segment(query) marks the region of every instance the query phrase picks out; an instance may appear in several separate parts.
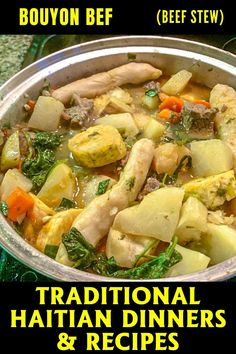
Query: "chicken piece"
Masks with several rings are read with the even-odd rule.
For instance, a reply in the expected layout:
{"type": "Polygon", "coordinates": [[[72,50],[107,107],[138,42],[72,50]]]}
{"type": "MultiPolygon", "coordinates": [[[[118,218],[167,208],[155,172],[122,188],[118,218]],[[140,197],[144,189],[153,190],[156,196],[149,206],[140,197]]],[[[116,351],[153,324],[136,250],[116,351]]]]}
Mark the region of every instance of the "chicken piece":
{"type": "Polygon", "coordinates": [[[126,84],[138,84],[144,82],[148,80],[154,80],[160,77],[162,74],[161,70],[155,68],[149,64],[145,63],[138,63],[133,62],[117,67],[106,72],[95,74],[87,78],[80,79],[71,83],[60,88],[55,90],[52,94],[53,97],[59,100],[64,103],[68,103],[70,100],[73,93],[75,93],[83,97],[89,98],[93,98],[102,94],[118,86],[126,84]]]}
{"type": "Polygon", "coordinates": [[[69,230],[75,218],[81,213],[82,209],[73,209],[75,208],[59,212],[55,215],[44,225],[39,234],[36,242],[36,246],[40,251],[44,252],[45,246],[48,245],[53,245],[58,246],[61,242],[61,238],[63,234],[69,230]]]}
{"type": "Polygon", "coordinates": [[[134,144],[128,161],[120,178],[119,182],[104,194],[94,199],[88,206],[75,220],[72,226],[78,229],[82,234],[92,245],[96,245],[108,232],[112,224],[117,213],[127,207],[128,207],[131,202],[135,200],[145,181],[153,156],[154,150],[154,146],[153,142],[147,139],[142,139],[134,144]]]}
{"type": "Polygon", "coordinates": [[[36,196],[30,192],[30,196],[34,199],[34,205],[32,209],[27,213],[27,215],[24,220],[22,227],[22,231],[24,238],[32,244],[35,244],[39,232],[43,226],[46,221],[48,217],[55,215],[55,211],[49,207],[36,196]]]}
{"type": "Polygon", "coordinates": [[[226,85],[218,84],[212,89],[210,96],[210,103],[213,107],[218,108],[218,112],[215,119],[216,125],[218,132],[219,137],[230,147],[233,153],[234,159],[234,168],[236,172],[236,91],[232,88],[226,85]]]}

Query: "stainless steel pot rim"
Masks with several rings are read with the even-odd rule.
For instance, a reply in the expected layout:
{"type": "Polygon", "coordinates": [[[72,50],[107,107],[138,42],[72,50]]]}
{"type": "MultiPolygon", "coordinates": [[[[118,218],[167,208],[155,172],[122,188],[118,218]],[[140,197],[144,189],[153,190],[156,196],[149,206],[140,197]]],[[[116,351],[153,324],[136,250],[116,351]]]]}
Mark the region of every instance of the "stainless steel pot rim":
{"type": "MultiPolygon", "coordinates": [[[[34,75],[49,75],[57,65],[64,67],[65,61],[72,63],[78,59],[82,60],[85,55],[88,59],[99,53],[102,56],[107,53],[111,54],[111,49],[116,49],[116,53],[133,52],[138,52],[138,50],[144,50],[153,53],[153,48],[155,48],[154,52],[171,54],[173,50],[186,56],[200,60],[204,60],[208,63],[214,65],[221,65],[234,76],[236,75],[236,56],[219,49],[203,44],[200,45],[202,54],[199,54],[199,43],[186,40],[168,37],[148,36],[123,36],[97,40],[67,48],[46,57],[34,63],[27,67],[4,84],[0,89],[0,95],[5,97],[0,106],[1,115],[4,115],[4,106],[9,107],[9,100],[13,105],[17,95],[16,91],[20,89],[20,93],[23,93],[27,80],[32,82],[34,75]]],[[[2,216],[0,218],[0,242],[3,248],[16,258],[26,265],[55,280],[68,281],[119,281],[119,279],[103,277],[68,267],[58,263],[37,250],[25,241],[17,234],[2,216]]],[[[200,272],[190,274],[173,278],[158,279],[149,280],[153,282],[165,281],[217,281],[224,280],[231,277],[236,274],[236,257],[233,258],[200,272]]],[[[122,281],[130,281],[122,279],[122,281]]]]}
{"type": "Polygon", "coordinates": [[[62,63],[64,60],[69,59],[71,64],[73,63],[72,58],[82,54],[87,54],[92,51],[96,50],[97,51],[119,48],[125,48],[125,51],[128,52],[127,47],[134,53],[138,47],[153,47],[159,48],[160,52],[162,52],[161,48],[165,48],[171,53],[173,49],[179,51],[183,50],[188,57],[192,52],[197,61],[198,60],[209,58],[213,60],[212,64],[221,64],[225,65],[226,63],[230,65],[229,69],[234,69],[234,73],[236,76],[236,55],[233,54],[209,45],[184,39],[170,37],[152,36],[122,36],[118,37],[114,37],[96,40],[80,44],[63,49],[45,57],[26,67],[7,81],[0,89],[2,98],[12,91],[11,89],[21,84],[23,80],[27,77],[32,79],[33,75],[44,69],[48,69],[48,74],[50,74],[50,68],[54,64],[62,63]],[[201,53],[198,52],[201,48],[201,53]]]}

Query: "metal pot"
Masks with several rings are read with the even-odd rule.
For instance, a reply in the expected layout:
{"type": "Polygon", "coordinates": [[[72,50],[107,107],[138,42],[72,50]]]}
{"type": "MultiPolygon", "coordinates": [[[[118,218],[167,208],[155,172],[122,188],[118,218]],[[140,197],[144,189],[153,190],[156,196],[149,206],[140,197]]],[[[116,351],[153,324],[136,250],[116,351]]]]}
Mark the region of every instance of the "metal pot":
{"type": "MultiPolygon", "coordinates": [[[[64,49],[40,60],[29,66],[10,79],[0,90],[0,96],[2,100],[0,107],[1,124],[8,122],[16,123],[24,119],[23,104],[27,101],[26,94],[36,99],[46,79],[51,83],[52,87],[60,86],[76,79],[84,77],[100,71],[105,71],[128,62],[132,52],[136,62],[147,62],[163,70],[164,74],[172,74],[182,69],[190,69],[193,73],[193,80],[212,88],[217,83],[223,83],[235,87],[236,68],[236,56],[226,52],[210,46],[181,39],[152,36],[129,36],[127,37],[116,37],[94,41],[64,49]]],[[[96,275],[81,271],[61,265],[35,249],[21,238],[12,228],[2,215],[0,221],[0,242],[5,250],[28,266],[54,279],[64,281],[100,281],[117,280],[96,275]]],[[[168,279],[161,279],[161,281],[215,281],[224,280],[236,275],[236,256],[222,263],[200,272],[168,279]]]]}

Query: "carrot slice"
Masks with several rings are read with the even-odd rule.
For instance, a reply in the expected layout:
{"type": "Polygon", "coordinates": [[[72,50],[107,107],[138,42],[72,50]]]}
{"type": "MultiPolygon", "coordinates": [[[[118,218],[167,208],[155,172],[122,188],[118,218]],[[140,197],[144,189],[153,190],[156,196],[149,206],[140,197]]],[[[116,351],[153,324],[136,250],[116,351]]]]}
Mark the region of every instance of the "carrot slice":
{"type": "Polygon", "coordinates": [[[32,197],[27,193],[23,190],[21,188],[17,187],[8,197],[6,201],[6,202],[8,206],[8,217],[11,221],[16,222],[19,217],[24,214],[30,209],[34,206],[34,201],[32,197]]]}
{"type": "Polygon", "coordinates": [[[181,110],[184,104],[183,100],[180,99],[180,98],[173,96],[171,96],[167,98],[160,104],[160,110],[166,109],[170,109],[171,111],[178,112],[178,114],[181,110]]]}
{"type": "Polygon", "coordinates": [[[180,115],[178,113],[166,108],[162,110],[158,113],[159,118],[160,118],[174,124],[178,122],[179,122],[180,118],[180,115]]]}
{"type": "Polygon", "coordinates": [[[159,98],[162,102],[169,97],[168,95],[162,92],[159,92],[158,97],[159,95],[159,98]]]}
{"type": "Polygon", "coordinates": [[[35,100],[29,100],[27,103],[27,104],[31,109],[32,111],[34,109],[36,102],[35,100]]]}
{"type": "Polygon", "coordinates": [[[209,102],[204,100],[194,100],[194,103],[203,105],[208,108],[211,108],[211,106],[209,102]]]}

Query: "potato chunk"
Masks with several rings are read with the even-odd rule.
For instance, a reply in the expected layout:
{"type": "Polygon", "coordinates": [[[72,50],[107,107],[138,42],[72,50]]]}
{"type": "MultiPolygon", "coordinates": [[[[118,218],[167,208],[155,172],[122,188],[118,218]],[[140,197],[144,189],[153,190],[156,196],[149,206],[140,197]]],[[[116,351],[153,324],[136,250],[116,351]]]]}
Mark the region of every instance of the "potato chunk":
{"type": "Polygon", "coordinates": [[[171,77],[161,88],[163,92],[169,95],[177,95],[182,92],[190,80],[192,76],[192,73],[188,71],[184,70],[181,70],[171,77]]]}
{"type": "Polygon", "coordinates": [[[211,259],[211,264],[217,264],[226,260],[236,255],[236,230],[226,225],[217,225],[208,223],[208,229],[206,234],[202,236],[202,244],[205,249],[207,254],[211,259]]]}
{"type": "Polygon", "coordinates": [[[150,118],[150,119],[145,127],[143,132],[142,137],[150,139],[156,142],[160,141],[161,136],[163,135],[166,128],[165,127],[165,126],[154,119],[150,118]]]}
{"type": "Polygon", "coordinates": [[[117,215],[114,221],[113,226],[114,229],[126,234],[145,236],[153,237],[166,242],[170,242],[174,234],[179,218],[180,211],[184,194],[182,188],[168,187],[166,188],[162,188],[151,193],[144,197],[143,201],[139,204],[121,211],[117,215]]]}
{"type": "Polygon", "coordinates": [[[91,168],[103,166],[114,162],[123,158],[126,154],[126,148],[121,136],[118,131],[118,130],[111,126],[105,125],[98,125],[100,126],[91,127],[85,131],[76,135],[69,140],[68,147],[71,152],[76,160],[83,166],[91,168]]]}
{"type": "Polygon", "coordinates": [[[50,207],[58,207],[60,204],[63,198],[68,198],[66,199],[72,200],[75,192],[76,186],[76,182],[75,177],[70,167],[63,163],[61,163],[53,168],[46,180],[46,181],[39,192],[37,196],[41,200],[50,207]]]}
{"type": "Polygon", "coordinates": [[[193,240],[200,240],[201,232],[205,232],[207,228],[207,215],[208,211],[204,204],[197,199],[193,197],[189,197],[182,207],[181,211],[180,218],[176,232],[178,239],[178,243],[183,244],[193,240]]]}
{"type": "Polygon", "coordinates": [[[1,171],[5,171],[10,168],[17,168],[20,162],[20,154],[19,135],[19,131],[17,131],[10,135],[10,136],[6,142],[2,150],[1,161],[1,171]]]}
{"type": "Polygon", "coordinates": [[[61,115],[64,109],[64,105],[59,101],[52,97],[42,96],[40,96],[37,101],[32,115],[28,123],[28,127],[44,131],[53,131],[57,129],[59,125],[61,115]]]}
{"type": "Polygon", "coordinates": [[[203,254],[199,252],[187,249],[187,248],[176,245],[176,249],[182,256],[182,260],[178,263],[176,264],[168,270],[165,276],[168,277],[173,277],[177,276],[191,273],[196,272],[198,272],[207,268],[210,261],[210,258],[203,254]]]}
{"type": "Polygon", "coordinates": [[[16,169],[15,168],[13,169],[9,169],[5,174],[0,187],[0,193],[1,201],[6,201],[6,200],[11,193],[15,188],[19,187],[25,191],[25,192],[29,192],[32,188],[32,184],[31,180],[26,177],[16,169]]]}
{"type": "Polygon", "coordinates": [[[199,177],[206,177],[228,171],[233,168],[233,156],[231,151],[229,147],[222,141],[218,139],[210,139],[212,140],[199,141],[195,141],[190,144],[191,149],[192,161],[193,172],[194,176],[199,177]]]}

